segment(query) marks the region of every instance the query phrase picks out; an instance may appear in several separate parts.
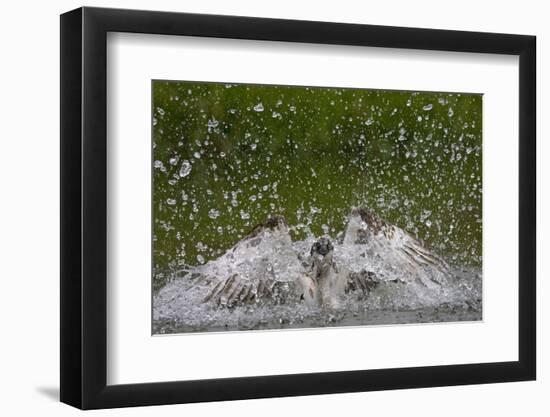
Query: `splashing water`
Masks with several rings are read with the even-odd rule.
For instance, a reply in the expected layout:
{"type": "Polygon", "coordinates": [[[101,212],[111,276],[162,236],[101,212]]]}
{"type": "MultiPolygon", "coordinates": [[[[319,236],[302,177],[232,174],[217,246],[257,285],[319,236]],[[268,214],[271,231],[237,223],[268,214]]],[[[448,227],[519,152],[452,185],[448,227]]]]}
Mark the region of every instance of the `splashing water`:
{"type": "Polygon", "coordinates": [[[183,178],[188,176],[190,173],[192,169],[192,167],[189,161],[185,160],[184,160],[181,165],[179,176],[183,178]]]}
{"type": "Polygon", "coordinates": [[[351,273],[360,273],[365,270],[372,271],[380,281],[377,287],[366,297],[358,291],[350,291],[345,295],[339,308],[331,309],[305,305],[295,285],[308,262],[310,250],[315,238],[310,232],[304,240],[291,241],[289,235],[276,230],[267,232],[267,237],[256,244],[235,246],[217,259],[198,266],[188,266],[172,274],[171,281],[154,296],[153,303],[154,333],[171,333],[201,331],[215,331],[380,324],[386,324],[481,320],[481,272],[474,269],[463,269],[453,268],[450,276],[438,277],[440,284],[434,284],[432,270],[419,270],[416,279],[410,279],[407,272],[398,269],[387,262],[383,253],[373,257],[365,256],[366,245],[335,241],[334,258],[336,264],[346,268],[351,273]],[[259,298],[248,304],[231,306],[227,300],[222,300],[221,305],[203,302],[209,290],[208,285],[201,285],[205,277],[215,278],[231,276],[237,274],[245,280],[261,275],[268,276],[275,285],[272,298],[259,298]]]}

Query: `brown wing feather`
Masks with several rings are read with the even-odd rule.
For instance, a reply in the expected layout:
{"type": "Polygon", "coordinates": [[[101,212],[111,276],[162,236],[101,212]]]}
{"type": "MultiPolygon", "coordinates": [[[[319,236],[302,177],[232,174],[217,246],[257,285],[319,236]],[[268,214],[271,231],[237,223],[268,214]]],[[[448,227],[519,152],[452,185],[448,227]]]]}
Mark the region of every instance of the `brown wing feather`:
{"type": "Polygon", "coordinates": [[[261,279],[253,281],[247,278],[243,278],[235,274],[226,279],[220,281],[210,289],[207,295],[203,298],[202,303],[212,302],[213,304],[231,307],[238,304],[254,302],[264,297],[268,297],[272,294],[275,283],[273,280],[261,279]]]}

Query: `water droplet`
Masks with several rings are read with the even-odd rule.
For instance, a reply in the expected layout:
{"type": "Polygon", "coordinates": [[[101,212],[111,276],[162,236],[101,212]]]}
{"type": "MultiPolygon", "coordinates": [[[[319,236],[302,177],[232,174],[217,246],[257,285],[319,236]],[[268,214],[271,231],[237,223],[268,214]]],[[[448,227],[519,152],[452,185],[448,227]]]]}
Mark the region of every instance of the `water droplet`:
{"type": "Polygon", "coordinates": [[[432,110],[433,106],[432,104],[428,104],[424,106],[423,105],[423,110],[425,111],[429,111],[432,110]]]}
{"type": "Polygon", "coordinates": [[[179,176],[183,178],[189,175],[192,169],[192,166],[188,160],[184,160],[181,165],[179,176]]]}
{"type": "Polygon", "coordinates": [[[242,210],[241,209],[240,214],[241,219],[246,220],[250,218],[250,214],[242,210]]]}
{"type": "Polygon", "coordinates": [[[205,260],[203,256],[201,255],[197,255],[196,260],[197,258],[197,260],[200,264],[204,264],[205,260]]]}
{"type": "Polygon", "coordinates": [[[254,111],[258,112],[262,112],[264,111],[264,107],[262,103],[261,102],[256,105],[255,105],[253,109],[254,109],[254,111]]]}
{"type": "Polygon", "coordinates": [[[219,122],[214,118],[208,120],[207,125],[209,129],[216,128],[219,124],[219,122]]]}
{"type": "Polygon", "coordinates": [[[199,152],[194,152],[193,156],[195,157],[193,158],[200,159],[201,157],[201,156],[199,152]]]}
{"type": "Polygon", "coordinates": [[[220,214],[219,210],[213,209],[211,209],[208,214],[209,218],[213,219],[217,219],[220,215],[220,214]]]}
{"type": "Polygon", "coordinates": [[[174,205],[176,204],[176,200],[174,199],[168,198],[166,201],[167,204],[170,205],[174,205]]]}

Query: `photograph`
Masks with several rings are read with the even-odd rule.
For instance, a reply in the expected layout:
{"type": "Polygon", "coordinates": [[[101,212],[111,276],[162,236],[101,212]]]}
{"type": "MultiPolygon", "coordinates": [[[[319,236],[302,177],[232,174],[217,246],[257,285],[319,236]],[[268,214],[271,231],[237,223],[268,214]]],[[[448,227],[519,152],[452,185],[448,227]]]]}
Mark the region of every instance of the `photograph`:
{"type": "Polygon", "coordinates": [[[157,334],[473,321],[482,320],[482,95],[468,92],[431,92],[300,86],[238,84],[191,81],[152,80],[152,93],[152,334],[157,334]]]}

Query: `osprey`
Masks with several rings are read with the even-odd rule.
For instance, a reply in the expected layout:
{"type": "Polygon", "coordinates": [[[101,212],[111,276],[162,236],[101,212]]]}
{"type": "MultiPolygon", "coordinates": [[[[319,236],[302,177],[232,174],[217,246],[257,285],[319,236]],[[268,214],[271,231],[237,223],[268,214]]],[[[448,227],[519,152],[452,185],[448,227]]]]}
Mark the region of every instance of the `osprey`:
{"type": "MultiPolygon", "coordinates": [[[[309,251],[296,249],[290,237],[287,221],[283,216],[271,216],[265,222],[254,227],[251,232],[220,257],[205,264],[193,268],[191,273],[187,270],[185,291],[197,291],[202,302],[228,307],[267,302],[282,304],[293,301],[319,307],[338,308],[345,293],[355,292],[360,298],[367,296],[381,281],[398,281],[404,283],[418,281],[427,286],[440,284],[449,274],[449,268],[445,261],[427,249],[422,242],[398,227],[386,222],[367,209],[354,207],[349,217],[342,242],[334,243],[326,236],[313,242],[309,251]]],[[[164,297],[161,290],[159,302],[164,297]]]]}

